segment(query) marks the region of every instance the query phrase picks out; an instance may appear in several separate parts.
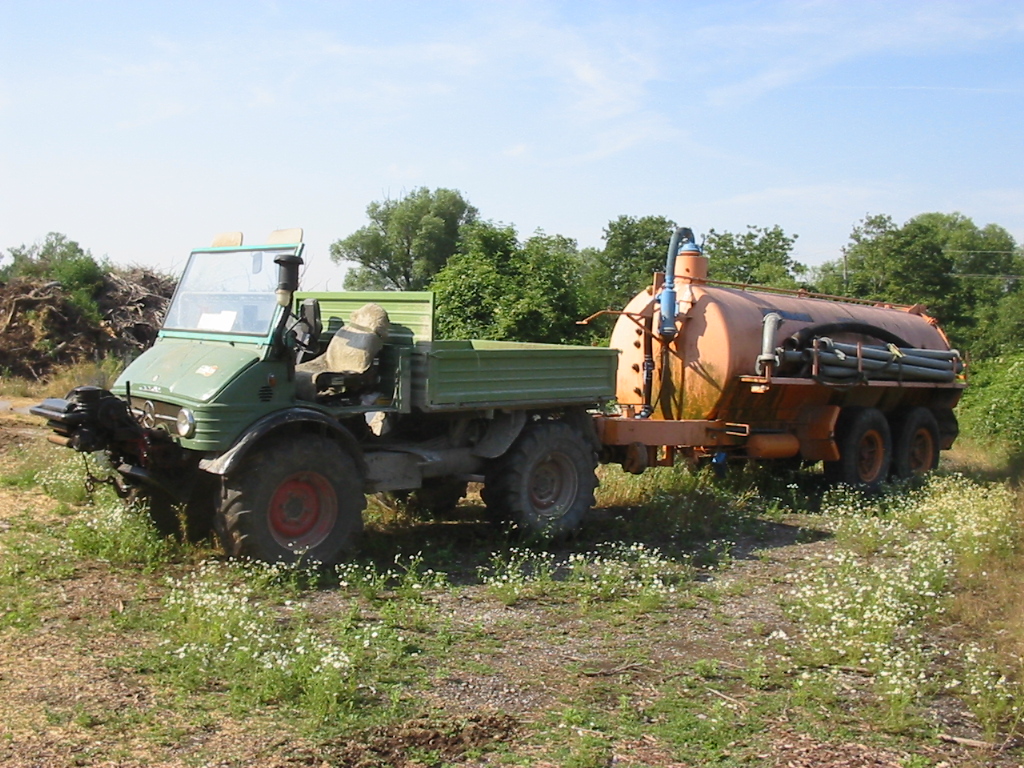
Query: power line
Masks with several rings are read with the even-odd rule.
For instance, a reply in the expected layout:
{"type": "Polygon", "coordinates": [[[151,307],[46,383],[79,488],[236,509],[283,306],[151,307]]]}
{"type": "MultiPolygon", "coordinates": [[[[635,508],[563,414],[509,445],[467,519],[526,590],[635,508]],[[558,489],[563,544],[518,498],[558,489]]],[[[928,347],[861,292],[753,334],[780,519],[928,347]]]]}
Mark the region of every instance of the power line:
{"type": "Polygon", "coordinates": [[[947,275],[945,276],[971,278],[991,278],[1009,280],[1016,280],[1024,278],[1024,275],[1003,275],[993,274],[949,273],[944,273],[947,275]]]}

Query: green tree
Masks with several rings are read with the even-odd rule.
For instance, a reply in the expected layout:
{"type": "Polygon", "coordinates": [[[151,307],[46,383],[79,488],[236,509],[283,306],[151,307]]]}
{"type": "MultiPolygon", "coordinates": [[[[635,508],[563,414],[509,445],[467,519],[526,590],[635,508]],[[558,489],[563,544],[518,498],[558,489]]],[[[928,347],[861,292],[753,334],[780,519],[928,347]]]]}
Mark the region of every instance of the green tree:
{"type": "Polygon", "coordinates": [[[441,188],[431,191],[422,186],[400,199],[369,203],[367,210],[369,224],[330,246],[331,259],[337,262],[351,262],[356,265],[346,273],[345,288],[352,290],[422,290],[456,251],[461,228],[476,219],[478,212],[458,191],[441,188]]]}
{"type": "Polygon", "coordinates": [[[437,333],[443,338],[501,338],[497,324],[496,315],[514,275],[513,263],[519,248],[516,231],[512,226],[497,225],[487,222],[477,222],[464,228],[460,249],[434,278],[430,286],[435,294],[437,333]]]}
{"type": "Polygon", "coordinates": [[[817,283],[821,291],[905,304],[924,304],[939,321],[955,343],[970,346],[977,343],[990,348],[1000,343],[985,325],[995,321],[992,311],[1006,300],[1005,308],[1013,308],[1010,296],[1018,292],[1018,282],[1011,277],[1022,273],[1022,258],[1012,237],[1004,228],[991,224],[981,228],[962,214],[924,213],[899,226],[887,215],[870,216],[854,228],[842,259],[826,263],[818,270],[817,283]]]}
{"type": "Polygon", "coordinates": [[[704,252],[709,260],[709,278],[731,282],[787,288],[798,288],[799,280],[807,273],[807,268],[793,259],[791,255],[797,236],[789,236],[776,224],[772,228],[748,226],[745,233],[740,234],[710,230],[704,244],[704,252]]]}
{"type": "Polygon", "coordinates": [[[521,244],[513,226],[477,223],[465,228],[460,250],[436,276],[429,287],[435,292],[438,335],[445,338],[478,338],[555,343],[571,340],[580,334],[576,322],[581,316],[580,293],[580,261],[575,241],[561,236],[538,233],[521,244]]]}
{"type": "Polygon", "coordinates": [[[815,281],[818,289],[824,293],[882,300],[888,284],[888,265],[892,248],[889,242],[898,228],[889,215],[871,215],[855,226],[850,235],[850,243],[842,249],[843,256],[837,260],[826,262],[816,270],[815,281]]]}
{"type": "Polygon", "coordinates": [[[498,330],[500,337],[515,340],[557,343],[571,341],[580,334],[577,322],[582,317],[581,296],[581,267],[575,240],[558,235],[548,235],[538,232],[523,243],[513,262],[514,274],[500,306],[498,330]]]}
{"type": "Polygon", "coordinates": [[[599,251],[589,251],[583,255],[584,271],[583,300],[591,312],[612,307],[621,308],[637,293],[651,284],[653,272],[663,270],[671,235],[676,225],[673,221],[661,216],[634,217],[622,215],[608,224],[604,231],[604,249],[599,251]]]}

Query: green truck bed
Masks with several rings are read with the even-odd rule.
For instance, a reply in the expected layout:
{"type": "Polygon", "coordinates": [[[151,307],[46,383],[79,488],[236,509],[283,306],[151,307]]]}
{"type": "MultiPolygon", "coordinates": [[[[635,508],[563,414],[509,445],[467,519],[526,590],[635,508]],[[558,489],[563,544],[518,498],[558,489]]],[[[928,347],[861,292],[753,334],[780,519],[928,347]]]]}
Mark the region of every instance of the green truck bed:
{"type": "Polygon", "coordinates": [[[412,405],[424,411],[436,411],[466,408],[521,407],[595,404],[614,398],[617,349],[477,340],[420,342],[415,345],[412,357],[412,405]]]}
{"type": "Polygon", "coordinates": [[[389,344],[397,350],[401,368],[398,398],[403,411],[410,407],[429,412],[470,409],[555,407],[566,405],[590,405],[614,399],[618,350],[608,348],[475,340],[442,341],[433,339],[433,294],[429,292],[359,292],[325,293],[296,293],[296,303],[313,297],[319,301],[326,336],[349,319],[352,312],[367,302],[381,304],[389,314],[392,329],[389,344]]]}

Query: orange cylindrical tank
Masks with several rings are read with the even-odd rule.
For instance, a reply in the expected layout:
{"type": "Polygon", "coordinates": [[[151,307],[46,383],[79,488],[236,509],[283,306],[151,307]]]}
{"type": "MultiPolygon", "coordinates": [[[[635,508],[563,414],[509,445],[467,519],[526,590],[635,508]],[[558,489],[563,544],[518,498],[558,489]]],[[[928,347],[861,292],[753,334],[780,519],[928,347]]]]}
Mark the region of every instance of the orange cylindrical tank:
{"type": "MultiPolygon", "coordinates": [[[[723,398],[740,375],[756,376],[758,358],[762,353],[764,317],[773,311],[782,317],[771,344],[772,350],[801,329],[844,322],[862,323],[887,331],[915,348],[949,350],[948,340],[930,317],[901,308],[850,303],[794,293],[785,294],[716,285],[702,279],[701,264],[680,261],[675,270],[678,307],[675,337],[664,342],[659,335],[657,292],[651,289],[632,298],[613,330],[610,345],[621,351],[617,385],[618,402],[625,406],[642,407],[645,400],[645,352],[650,354],[653,371],[651,391],[652,417],[666,419],[702,419],[729,418],[720,412],[723,398]],[[644,344],[647,333],[653,334],[652,342],[644,344]]],[[[830,332],[836,340],[880,344],[877,338],[830,332]]]]}

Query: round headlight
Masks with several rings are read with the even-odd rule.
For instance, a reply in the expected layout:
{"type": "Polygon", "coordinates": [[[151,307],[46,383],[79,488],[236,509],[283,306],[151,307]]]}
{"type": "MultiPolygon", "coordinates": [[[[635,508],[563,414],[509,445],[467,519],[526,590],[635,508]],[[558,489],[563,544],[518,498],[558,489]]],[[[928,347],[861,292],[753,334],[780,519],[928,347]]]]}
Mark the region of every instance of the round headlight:
{"type": "Polygon", "coordinates": [[[190,438],[195,435],[196,427],[195,416],[191,410],[187,408],[183,408],[177,413],[176,424],[176,430],[179,436],[186,438],[190,438]]]}

